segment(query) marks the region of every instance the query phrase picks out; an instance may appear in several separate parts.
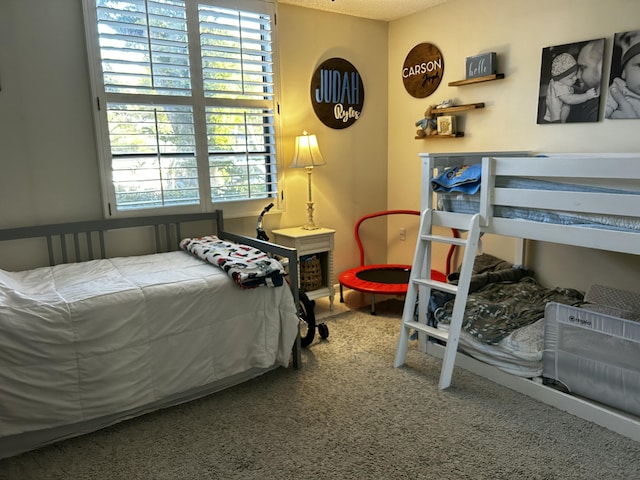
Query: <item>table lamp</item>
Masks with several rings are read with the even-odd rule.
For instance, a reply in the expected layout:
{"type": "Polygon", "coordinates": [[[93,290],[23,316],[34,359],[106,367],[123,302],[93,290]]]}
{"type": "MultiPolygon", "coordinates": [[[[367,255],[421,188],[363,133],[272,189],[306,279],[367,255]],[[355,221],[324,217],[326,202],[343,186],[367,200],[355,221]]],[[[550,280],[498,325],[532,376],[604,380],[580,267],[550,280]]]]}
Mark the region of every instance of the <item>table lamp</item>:
{"type": "Polygon", "coordinates": [[[308,179],[308,199],[307,204],[308,222],[302,228],[306,230],[314,230],[320,228],[314,223],[313,216],[313,212],[312,187],[311,178],[313,167],[318,166],[326,165],[326,162],[320,152],[317,140],[316,135],[309,135],[305,130],[302,136],[296,136],[294,156],[290,168],[306,168],[308,179]]]}

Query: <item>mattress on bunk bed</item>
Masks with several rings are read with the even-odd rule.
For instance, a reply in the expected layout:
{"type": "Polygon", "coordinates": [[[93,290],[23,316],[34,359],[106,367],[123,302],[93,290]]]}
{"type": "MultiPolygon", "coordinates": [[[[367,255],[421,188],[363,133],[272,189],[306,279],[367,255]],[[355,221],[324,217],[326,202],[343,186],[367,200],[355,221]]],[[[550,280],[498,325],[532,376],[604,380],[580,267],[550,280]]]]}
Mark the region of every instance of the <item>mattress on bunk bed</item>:
{"type": "MultiPolygon", "coordinates": [[[[480,164],[467,166],[455,167],[445,171],[431,181],[432,187],[437,194],[437,209],[457,213],[472,214],[480,212],[480,164]]],[[[640,231],[640,217],[618,216],[590,213],[585,213],[495,205],[493,212],[494,217],[518,219],[563,225],[576,225],[626,231],[640,231]]],[[[623,184],[619,186],[610,183],[605,186],[592,184],[583,179],[568,179],[564,182],[542,180],[538,178],[498,176],[495,180],[495,187],[500,188],[558,191],[611,194],[629,194],[640,195],[640,191],[631,184],[623,184]]]]}
{"type": "MultiPolygon", "coordinates": [[[[495,346],[485,343],[464,331],[461,331],[459,339],[459,349],[479,360],[512,375],[527,378],[532,378],[541,376],[543,372],[543,344],[544,318],[516,330],[500,340],[495,346]]],[[[448,332],[448,324],[440,323],[437,328],[448,332]]]]}
{"type": "Polygon", "coordinates": [[[571,392],[640,417],[640,295],[607,287],[594,285],[585,298],[586,303],[581,308],[553,303],[548,304],[545,311],[543,367],[543,376],[558,382],[571,392]]]}
{"type": "MultiPolygon", "coordinates": [[[[540,376],[542,371],[544,317],[545,305],[551,301],[574,305],[583,302],[583,296],[578,290],[558,288],[551,289],[539,285],[527,269],[514,265],[488,254],[480,254],[475,259],[463,324],[459,340],[459,350],[511,374],[528,378],[540,376]]],[[[453,295],[433,291],[428,310],[429,321],[440,329],[447,330],[451,319],[454,301],[453,295]]],[[[451,278],[455,281],[455,273],[451,278]]]]}

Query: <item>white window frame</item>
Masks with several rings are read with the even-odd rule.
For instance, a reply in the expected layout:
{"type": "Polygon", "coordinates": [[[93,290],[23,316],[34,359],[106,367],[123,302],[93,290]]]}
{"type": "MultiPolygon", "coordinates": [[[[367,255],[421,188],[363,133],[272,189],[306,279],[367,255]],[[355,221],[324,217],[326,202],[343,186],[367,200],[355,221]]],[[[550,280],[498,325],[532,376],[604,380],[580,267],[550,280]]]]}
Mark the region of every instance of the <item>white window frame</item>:
{"type": "MultiPolygon", "coordinates": [[[[98,38],[95,0],[82,0],[85,24],[86,40],[93,105],[94,122],[105,218],[178,213],[205,212],[222,209],[226,218],[255,216],[267,203],[274,202],[277,210],[283,207],[284,165],[282,151],[279,105],[280,90],[277,21],[277,2],[273,0],[184,0],[187,5],[187,21],[192,25],[197,25],[199,4],[211,5],[230,9],[270,14],[272,19],[271,36],[273,68],[273,102],[275,137],[276,174],[277,184],[272,197],[262,198],[212,202],[209,175],[209,153],[207,148],[206,127],[204,114],[207,102],[210,107],[212,102],[203,95],[199,30],[195,36],[190,31],[189,42],[192,84],[195,92],[193,101],[196,133],[196,144],[200,200],[198,204],[121,210],[116,209],[116,196],[112,172],[112,158],[106,108],[100,107],[107,104],[106,99],[98,38]]],[[[233,102],[215,101],[215,106],[233,106],[233,102]]]]}

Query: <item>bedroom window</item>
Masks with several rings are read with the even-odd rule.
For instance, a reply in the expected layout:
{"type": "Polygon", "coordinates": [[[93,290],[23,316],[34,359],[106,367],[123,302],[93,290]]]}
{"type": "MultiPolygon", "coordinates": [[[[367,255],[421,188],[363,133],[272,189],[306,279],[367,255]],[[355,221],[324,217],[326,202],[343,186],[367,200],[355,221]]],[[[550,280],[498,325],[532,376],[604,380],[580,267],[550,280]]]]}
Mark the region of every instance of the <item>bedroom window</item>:
{"type": "Polygon", "coordinates": [[[95,116],[103,186],[109,215],[139,213],[141,209],[176,208],[182,211],[198,211],[224,207],[238,213],[250,207],[251,202],[277,196],[278,188],[276,134],[277,122],[275,24],[275,2],[256,0],[83,0],[92,85],[95,96],[95,116]]]}

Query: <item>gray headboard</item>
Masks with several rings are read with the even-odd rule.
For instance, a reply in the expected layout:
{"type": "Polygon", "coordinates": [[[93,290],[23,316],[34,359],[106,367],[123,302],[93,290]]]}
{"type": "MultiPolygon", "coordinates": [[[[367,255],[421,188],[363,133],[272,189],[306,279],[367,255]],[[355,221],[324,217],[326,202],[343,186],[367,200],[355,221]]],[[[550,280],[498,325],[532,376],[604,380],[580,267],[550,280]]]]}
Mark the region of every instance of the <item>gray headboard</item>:
{"type": "Polygon", "coordinates": [[[84,261],[99,258],[106,258],[110,256],[107,251],[105,240],[105,232],[116,230],[146,227],[152,228],[154,232],[155,244],[155,253],[178,250],[182,235],[182,226],[187,223],[194,222],[209,222],[212,229],[210,233],[219,235],[224,229],[222,211],[218,210],[211,213],[201,213],[110,219],[20,227],[0,230],[0,242],[12,240],[35,238],[46,238],[49,265],[84,261]]]}

